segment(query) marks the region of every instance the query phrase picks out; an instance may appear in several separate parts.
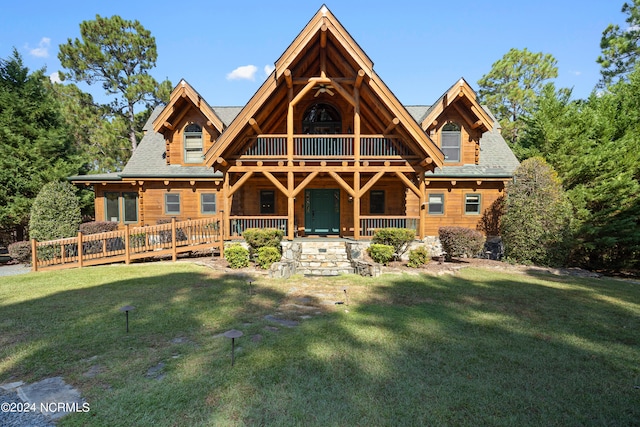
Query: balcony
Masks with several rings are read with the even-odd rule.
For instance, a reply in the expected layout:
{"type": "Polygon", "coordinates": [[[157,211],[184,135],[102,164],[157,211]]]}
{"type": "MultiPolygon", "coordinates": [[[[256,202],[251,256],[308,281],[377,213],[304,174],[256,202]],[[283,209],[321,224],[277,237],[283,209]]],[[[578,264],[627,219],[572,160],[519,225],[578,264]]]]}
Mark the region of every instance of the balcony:
{"type": "MultiPolygon", "coordinates": [[[[293,135],[293,159],[344,159],[355,158],[354,135],[293,135]]],[[[386,137],[382,135],[361,135],[360,140],[360,157],[365,159],[398,158],[412,158],[417,157],[401,139],[386,137]]],[[[287,135],[260,135],[252,138],[248,148],[240,157],[245,158],[287,158],[287,135]]]]}

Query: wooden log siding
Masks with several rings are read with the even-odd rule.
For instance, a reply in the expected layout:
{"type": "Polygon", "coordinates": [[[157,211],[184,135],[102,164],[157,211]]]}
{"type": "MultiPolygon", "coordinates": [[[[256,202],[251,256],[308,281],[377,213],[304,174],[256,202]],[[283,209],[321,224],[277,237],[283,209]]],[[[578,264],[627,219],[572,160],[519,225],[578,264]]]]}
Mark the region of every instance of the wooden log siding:
{"type": "Polygon", "coordinates": [[[131,227],[127,224],[124,229],[110,232],[87,235],[78,232],[78,237],[39,242],[32,240],[32,270],[71,268],[120,262],[128,263],[136,259],[170,255],[175,262],[178,253],[217,248],[222,256],[224,231],[219,217],[213,218],[176,222],[174,218],[171,223],[141,227],[131,227]]]}
{"type": "MultiPolygon", "coordinates": [[[[348,158],[354,158],[354,135],[335,135],[294,135],[293,140],[294,157],[301,158],[327,157],[348,158]]],[[[380,135],[362,135],[360,139],[360,156],[365,157],[415,157],[414,153],[399,138],[391,138],[380,135]]],[[[243,157],[285,157],[287,153],[287,135],[261,135],[252,138],[247,150],[243,153],[243,157]]]]}

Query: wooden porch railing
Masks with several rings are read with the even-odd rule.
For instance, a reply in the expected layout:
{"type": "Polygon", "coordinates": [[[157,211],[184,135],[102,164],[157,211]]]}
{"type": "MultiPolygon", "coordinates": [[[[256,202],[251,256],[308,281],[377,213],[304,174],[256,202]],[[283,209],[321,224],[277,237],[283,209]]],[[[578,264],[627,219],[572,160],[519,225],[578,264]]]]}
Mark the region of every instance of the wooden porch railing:
{"type": "Polygon", "coordinates": [[[215,218],[176,222],[174,218],[171,223],[140,227],[125,226],[124,230],[87,235],[78,232],[78,237],[39,242],[32,238],[32,270],[70,268],[121,262],[128,263],[133,260],[155,256],[171,255],[175,262],[178,253],[217,248],[223,255],[223,232],[220,219],[215,218]]]}
{"type": "Polygon", "coordinates": [[[360,216],[361,236],[365,237],[369,237],[373,236],[376,230],[384,228],[404,228],[418,230],[419,221],[420,217],[392,216],[360,216]]]}
{"type": "Polygon", "coordinates": [[[241,238],[244,231],[249,228],[273,228],[283,230],[286,234],[288,220],[287,216],[230,216],[230,227],[229,234],[231,238],[241,238]]]}
{"type": "MultiPolygon", "coordinates": [[[[334,157],[342,159],[354,156],[354,135],[331,135],[294,135],[294,157],[303,158],[329,158],[334,157]]],[[[389,138],[382,135],[362,135],[360,141],[360,157],[386,157],[413,156],[412,152],[400,138],[389,138]]],[[[260,135],[252,138],[252,141],[243,155],[247,157],[285,157],[287,153],[287,135],[260,135]]]]}

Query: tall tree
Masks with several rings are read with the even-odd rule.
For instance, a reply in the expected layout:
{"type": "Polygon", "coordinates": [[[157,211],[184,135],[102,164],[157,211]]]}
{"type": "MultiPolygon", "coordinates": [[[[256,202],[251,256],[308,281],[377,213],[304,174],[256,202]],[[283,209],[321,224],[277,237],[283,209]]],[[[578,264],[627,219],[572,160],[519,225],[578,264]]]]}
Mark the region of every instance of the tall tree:
{"type": "Polygon", "coordinates": [[[640,165],[640,69],[635,69],[626,79],[611,85],[605,93],[591,95],[587,100],[571,101],[549,88],[539,98],[520,140],[520,144],[528,153],[541,155],[556,169],[575,210],[575,238],[573,251],[573,262],[584,267],[611,270],[627,268],[640,268],[640,165]]]}
{"type": "Polygon", "coordinates": [[[526,49],[520,50],[512,48],[499,60],[494,63],[491,70],[478,81],[480,101],[487,105],[496,116],[503,128],[503,133],[512,144],[517,140],[520,130],[523,126],[522,119],[531,109],[546,80],[557,77],[558,71],[556,65],[557,61],[552,55],[532,52],[526,49]]]}
{"type": "Polygon", "coordinates": [[[68,72],[62,73],[63,78],[69,78],[77,82],[83,81],[89,84],[100,82],[106,94],[116,96],[111,105],[113,112],[126,118],[128,125],[128,136],[133,152],[137,146],[135,108],[139,103],[146,103],[150,106],[157,105],[159,89],[171,83],[160,85],[148,72],[156,65],[157,53],[155,38],[137,20],[133,21],[125,20],[117,15],[107,18],[96,15],[96,20],[84,21],[79,25],[82,39],[68,40],[66,44],[61,45],[58,57],[62,65],[68,72]]]}
{"type": "Polygon", "coordinates": [[[19,53],[14,49],[12,56],[6,59],[0,59],[0,183],[0,227],[16,229],[19,240],[24,237],[24,229],[28,223],[32,202],[44,184],[78,172],[81,165],[81,159],[76,154],[68,128],[62,116],[60,107],[48,88],[44,69],[30,73],[28,68],[24,66],[19,53]]]}
{"type": "Polygon", "coordinates": [[[623,28],[616,24],[610,24],[603,32],[600,45],[602,53],[596,60],[602,67],[601,71],[602,79],[599,86],[606,86],[620,79],[625,79],[630,71],[633,69],[640,54],[640,0],[633,0],[632,3],[624,3],[622,7],[622,13],[627,14],[626,20],[627,26],[623,28]]]}
{"type": "Polygon", "coordinates": [[[564,265],[568,256],[570,235],[571,207],[555,171],[542,158],[534,157],[523,161],[515,172],[514,179],[507,187],[507,194],[505,212],[501,219],[500,228],[507,257],[520,262],[547,265],[564,265]]]}

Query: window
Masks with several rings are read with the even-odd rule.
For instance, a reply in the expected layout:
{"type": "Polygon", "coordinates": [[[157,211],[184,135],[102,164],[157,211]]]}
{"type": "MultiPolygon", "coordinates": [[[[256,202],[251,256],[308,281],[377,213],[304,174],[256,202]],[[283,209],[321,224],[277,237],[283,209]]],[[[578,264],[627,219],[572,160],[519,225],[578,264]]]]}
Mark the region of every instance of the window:
{"type": "Polygon", "coordinates": [[[275,214],[275,191],[271,190],[261,190],[260,193],[260,214],[275,214]]]}
{"type": "Polygon", "coordinates": [[[119,199],[119,193],[109,192],[105,192],[105,220],[113,222],[119,222],[120,218],[119,199]]]}
{"type": "Polygon", "coordinates": [[[461,134],[460,126],[456,123],[451,122],[443,126],[441,134],[441,149],[445,157],[445,162],[460,162],[461,134]]]}
{"type": "Polygon", "coordinates": [[[184,163],[202,163],[203,159],[203,146],[202,129],[199,125],[192,123],[185,128],[184,135],[184,163]]]}
{"type": "Polygon", "coordinates": [[[341,117],[337,110],[329,104],[319,103],[313,105],[304,112],[303,119],[303,133],[308,134],[338,134],[342,132],[342,126],[341,117]]]}
{"type": "Polygon", "coordinates": [[[165,213],[173,215],[180,214],[180,194],[172,193],[165,193],[165,213]]]}
{"type": "Polygon", "coordinates": [[[212,193],[202,193],[201,196],[201,214],[216,214],[216,194],[212,193]]]}
{"type": "Polygon", "coordinates": [[[444,194],[428,194],[428,214],[433,215],[444,214],[444,194]]]}
{"type": "Polygon", "coordinates": [[[138,222],[138,193],[130,192],[125,192],[122,196],[123,214],[125,223],[133,223],[138,222]]]}
{"type": "Polygon", "coordinates": [[[481,199],[479,194],[465,194],[465,214],[480,214],[480,203],[481,199]]]}
{"type": "Polygon", "coordinates": [[[372,190],[370,193],[370,208],[369,210],[371,214],[385,214],[385,192],[381,190],[372,190]]]}
{"type": "Polygon", "coordinates": [[[138,222],[138,192],[126,192],[122,193],[112,192],[105,192],[105,221],[120,222],[122,213],[122,218],[124,218],[124,223],[134,223],[138,222]]]}

